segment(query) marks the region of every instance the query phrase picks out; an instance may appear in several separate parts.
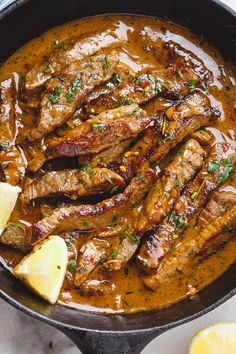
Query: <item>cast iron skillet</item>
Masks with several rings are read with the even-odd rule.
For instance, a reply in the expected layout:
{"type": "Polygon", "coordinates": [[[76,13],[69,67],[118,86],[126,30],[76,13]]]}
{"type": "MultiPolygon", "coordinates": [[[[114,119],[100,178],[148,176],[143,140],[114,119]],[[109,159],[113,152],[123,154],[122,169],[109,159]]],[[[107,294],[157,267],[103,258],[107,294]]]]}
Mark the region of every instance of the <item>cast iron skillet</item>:
{"type": "MultiPolygon", "coordinates": [[[[80,311],[58,304],[54,306],[49,305],[29,291],[5,269],[0,265],[0,296],[12,305],[26,313],[59,329],[71,338],[84,353],[95,354],[122,354],[139,353],[152,339],[169,329],[203,315],[236,294],[236,263],[221,277],[205,289],[193,300],[188,299],[164,309],[127,316],[108,316],[80,311]]],[[[107,13],[115,13],[144,14],[169,19],[190,29],[194,32],[204,35],[212,44],[220,49],[226,59],[236,60],[236,13],[216,0],[86,0],[19,0],[12,3],[12,0],[0,0],[0,62],[4,61],[12,53],[32,38],[53,27],[68,21],[82,17],[107,13]]]]}

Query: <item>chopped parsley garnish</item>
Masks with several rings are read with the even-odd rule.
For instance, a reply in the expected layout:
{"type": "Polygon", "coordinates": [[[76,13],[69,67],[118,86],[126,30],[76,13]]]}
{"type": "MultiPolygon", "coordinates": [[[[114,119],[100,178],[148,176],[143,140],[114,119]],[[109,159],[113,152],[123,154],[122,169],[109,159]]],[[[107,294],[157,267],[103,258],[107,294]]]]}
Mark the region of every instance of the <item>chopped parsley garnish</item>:
{"type": "Polygon", "coordinates": [[[139,85],[141,81],[141,77],[139,76],[138,76],[134,79],[134,83],[137,85],[139,85]]]}
{"type": "Polygon", "coordinates": [[[219,173],[218,183],[222,183],[223,182],[229,177],[230,173],[234,170],[234,166],[232,160],[230,158],[226,158],[221,161],[221,165],[223,166],[223,171],[219,173]]]}
{"type": "Polygon", "coordinates": [[[153,75],[148,74],[147,77],[148,81],[151,83],[155,83],[155,79],[153,75]]]}
{"type": "Polygon", "coordinates": [[[69,271],[74,272],[76,269],[76,261],[73,259],[72,259],[68,262],[68,266],[67,267],[69,271]]]}
{"type": "Polygon", "coordinates": [[[105,73],[106,73],[110,66],[110,62],[108,57],[109,56],[105,55],[103,65],[103,69],[105,73]]]}
{"type": "Polygon", "coordinates": [[[22,225],[15,223],[10,223],[10,226],[12,226],[16,228],[18,228],[24,230],[24,227],[22,225]]]}
{"type": "Polygon", "coordinates": [[[191,198],[192,200],[196,200],[198,197],[206,181],[206,178],[204,178],[204,179],[197,191],[196,191],[191,194],[191,198]]]}
{"type": "Polygon", "coordinates": [[[161,84],[158,83],[155,88],[155,94],[157,95],[162,91],[161,84]]]}
{"type": "Polygon", "coordinates": [[[58,97],[54,95],[49,93],[48,96],[49,101],[53,104],[55,104],[59,102],[59,98],[58,97]]]}
{"type": "Polygon", "coordinates": [[[125,235],[132,239],[134,241],[138,244],[140,243],[140,238],[133,234],[128,231],[125,231],[125,235]]]}
{"type": "Polygon", "coordinates": [[[61,45],[61,46],[64,50],[68,49],[68,48],[71,43],[69,42],[67,42],[61,45]]]}
{"type": "Polygon", "coordinates": [[[118,255],[118,251],[115,249],[113,249],[110,254],[112,259],[116,259],[118,255]]]}
{"type": "Polygon", "coordinates": [[[112,194],[117,191],[118,187],[119,186],[115,186],[110,190],[110,194],[112,194]]]}
{"type": "Polygon", "coordinates": [[[7,149],[9,146],[9,142],[2,142],[0,145],[0,150],[3,149],[7,149]]]}
{"type": "Polygon", "coordinates": [[[72,81],[72,87],[71,92],[75,95],[78,91],[79,80],[77,79],[76,79],[72,81]]]}
{"type": "Polygon", "coordinates": [[[74,96],[72,92],[67,92],[65,95],[65,96],[67,100],[67,101],[71,102],[73,100],[73,96],[74,96]]]}
{"type": "Polygon", "coordinates": [[[49,66],[47,66],[44,70],[45,73],[50,73],[52,70],[53,69],[49,66]]]}
{"type": "Polygon", "coordinates": [[[104,132],[106,128],[106,124],[104,123],[95,122],[91,124],[92,130],[94,131],[98,129],[102,134],[104,132]]]}
{"type": "Polygon", "coordinates": [[[81,171],[86,171],[91,170],[92,167],[90,165],[86,165],[80,168],[81,171]]]}
{"type": "Polygon", "coordinates": [[[188,88],[190,89],[194,89],[196,85],[196,80],[191,80],[189,81],[188,82],[188,88]]]}
{"type": "Polygon", "coordinates": [[[213,172],[217,170],[221,167],[221,163],[217,160],[213,160],[209,162],[208,165],[208,172],[213,172]]]}
{"type": "Polygon", "coordinates": [[[111,82],[115,85],[117,85],[122,82],[122,80],[120,76],[118,75],[120,74],[114,73],[111,78],[111,82]]]}
{"type": "Polygon", "coordinates": [[[57,86],[54,88],[54,95],[59,96],[61,95],[61,87],[57,86]]]}
{"type": "Polygon", "coordinates": [[[113,90],[115,87],[115,85],[111,82],[107,82],[106,86],[109,90],[113,90]]]}
{"type": "Polygon", "coordinates": [[[142,179],[144,178],[142,174],[138,174],[137,176],[137,180],[140,181],[144,180],[142,179]]]}
{"type": "Polygon", "coordinates": [[[59,265],[58,264],[57,269],[61,270],[61,266],[59,265]]]}
{"type": "Polygon", "coordinates": [[[176,230],[179,230],[177,231],[184,229],[185,225],[185,222],[182,216],[179,215],[174,212],[172,212],[169,216],[169,221],[175,224],[176,230]]]}

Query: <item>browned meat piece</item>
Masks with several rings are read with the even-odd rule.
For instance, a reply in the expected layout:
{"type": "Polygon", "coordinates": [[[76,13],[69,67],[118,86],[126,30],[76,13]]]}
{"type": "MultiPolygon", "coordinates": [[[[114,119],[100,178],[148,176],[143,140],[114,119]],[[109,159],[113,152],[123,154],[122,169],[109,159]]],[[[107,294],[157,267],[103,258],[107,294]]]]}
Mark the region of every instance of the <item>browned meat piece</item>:
{"type": "Polygon", "coordinates": [[[160,261],[169,251],[173,244],[181,235],[183,231],[189,224],[193,218],[201,209],[207,201],[211,192],[217,188],[220,184],[222,182],[228,178],[233,168],[232,160],[229,158],[225,158],[229,152],[229,146],[225,143],[215,144],[202,169],[193,180],[186,188],[182,196],[178,200],[169,216],[162,221],[157,227],[155,231],[148,238],[143,244],[137,257],[139,263],[146,272],[150,272],[158,268],[160,261]]]}
{"type": "Polygon", "coordinates": [[[167,120],[166,116],[160,116],[161,124],[157,121],[156,126],[147,128],[142,138],[131,148],[129,156],[123,158],[122,162],[118,164],[113,164],[111,168],[122,175],[125,180],[129,180],[132,176],[136,174],[141,164],[148,160],[152,166],[156,164],[166,156],[168,152],[189,135],[191,135],[194,131],[215,121],[220,116],[220,112],[215,109],[212,109],[209,98],[200,91],[193,91],[192,93],[170,108],[166,112],[172,121],[167,120]]]}
{"type": "Polygon", "coordinates": [[[95,117],[86,121],[77,128],[66,134],[63,138],[55,139],[49,142],[48,149],[48,157],[52,158],[60,156],[76,156],[91,153],[97,153],[111,147],[116,143],[120,142],[129,138],[135,137],[139,133],[150,123],[156,118],[154,117],[148,117],[145,111],[140,108],[136,105],[129,105],[110,111],[106,111],[95,117]]]}
{"type": "MultiPolygon", "coordinates": [[[[227,210],[226,209],[224,214],[210,222],[202,231],[190,236],[183,239],[183,240],[173,253],[165,260],[161,267],[156,274],[145,278],[144,282],[146,286],[153,290],[157,288],[160,283],[167,282],[171,281],[171,279],[175,279],[177,275],[177,270],[181,273],[185,273],[185,270],[193,270],[196,266],[201,258],[203,249],[207,249],[207,246],[211,244],[211,242],[219,237],[223,233],[227,233],[236,228],[236,206],[234,206],[227,210]]],[[[232,238],[234,233],[231,233],[230,236],[232,238]]]]}
{"type": "Polygon", "coordinates": [[[91,57],[82,62],[77,62],[69,66],[57,76],[50,79],[47,85],[46,91],[43,96],[41,103],[41,108],[37,127],[27,132],[26,136],[30,141],[34,141],[40,139],[61,125],[75,112],[76,108],[80,105],[87,94],[92,91],[95,86],[107,81],[111,77],[115,70],[118,61],[118,57],[116,53],[112,53],[108,55],[103,54],[91,57]]]}
{"type": "Polygon", "coordinates": [[[1,176],[0,180],[1,180],[8,183],[12,185],[17,185],[21,180],[25,173],[25,170],[27,166],[27,162],[22,152],[21,148],[13,145],[8,148],[0,150],[0,176],[1,176]]]}
{"type": "Polygon", "coordinates": [[[93,167],[100,166],[106,167],[114,161],[120,160],[124,153],[129,147],[131,145],[132,139],[128,139],[124,141],[105,150],[104,150],[97,154],[91,155],[83,155],[79,157],[79,163],[82,165],[89,165],[93,167]]]}
{"type": "Polygon", "coordinates": [[[98,280],[92,279],[86,281],[80,286],[79,290],[82,294],[89,295],[101,296],[108,295],[114,292],[116,287],[115,288],[115,284],[108,280],[98,280]]]}
{"type": "Polygon", "coordinates": [[[190,51],[184,48],[180,45],[177,43],[170,40],[171,41],[169,41],[165,43],[165,47],[168,51],[168,60],[171,64],[171,65],[177,67],[175,68],[179,70],[179,76],[181,76],[181,70],[183,65],[189,69],[192,69],[197,76],[199,77],[201,82],[205,84],[206,84],[210,81],[212,81],[213,75],[211,71],[207,69],[202,60],[193,53],[190,51]]]}
{"type": "Polygon", "coordinates": [[[136,251],[140,242],[140,237],[139,237],[132,233],[127,231],[124,238],[123,239],[117,249],[116,256],[117,257],[111,257],[103,264],[105,268],[106,268],[111,271],[117,271],[121,269],[126,266],[130,259],[132,258],[136,251]]]}
{"type": "MultiPolygon", "coordinates": [[[[84,103],[85,109],[88,114],[94,115],[100,113],[104,110],[110,109],[114,108],[111,105],[111,108],[108,100],[107,105],[104,105],[102,99],[103,96],[105,100],[108,96],[110,100],[110,96],[109,94],[115,90],[121,89],[126,86],[130,79],[135,77],[136,73],[127,65],[121,62],[119,62],[117,66],[116,71],[112,76],[110,80],[105,84],[96,88],[90,94],[86,96],[84,103]],[[101,107],[94,107],[94,101],[103,105],[101,107]],[[96,112],[95,109],[96,108],[96,112]]],[[[129,104],[130,101],[127,102],[120,100],[124,103],[119,105],[129,104]]]]}
{"type": "Polygon", "coordinates": [[[7,148],[10,142],[14,139],[15,131],[15,119],[14,121],[15,113],[15,85],[12,77],[4,81],[0,82],[0,133],[1,131],[0,140],[0,148],[7,148]]]}
{"type": "Polygon", "coordinates": [[[210,146],[213,142],[214,141],[214,137],[212,133],[208,131],[204,130],[199,130],[195,132],[190,136],[195,139],[202,145],[210,146]]]}
{"type": "Polygon", "coordinates": [[[29,251],[31,247],[29,243],[27,232],[27,231],[24,225],[19,223],[9,222],[6,227],[4,231],[0,236],[0,243],[2,243],[8,246],[11,246],[20,250],[25,253],[29,251]]]}
{"type": "Polygon", "coordinates": [[[93,239],[88,241],[84,244],[80,250],[80,254],[77,260],[76,269],[74,280],[74,283],[76,287],[80,287],[81,285],[88,277],[96,267],[99,263],[103,261],[106,253],[106,248],[110,247],[107,241],[94,238],[93,239]]]}
{"type": "Polygon", "coordinates": [[[46,197],[63,194],[71,196],[75,199],[80,196],[89,196],[110,191],[115,188],[118,190],[125,186],[123,179],[115,173],[105,168],[88,168],[85,170],[67,170],[47,172],[44,176],[32,182],[24,191],[20,196],[20,200],[23,204],[27,204],[38,198],[46,197]]]}
{"type": "Polygon", "coordinates": [[[105,227],[113,223],[116,219],[121,217],[135,204],[144,198],[153,183],[156,179],[156,174],[150,169],[143,170],[143,179],[138,178],[134,178],[124,192],[116,195],[109,199],[100,202],[94,205],[86,205],[68,206],[57,209],[51,216],[43,218],[32,226],[31,244],[34,244],[43,239],[56,230],[60,231],[73,230],[94,230],[105,227]]]}
{"type": "Polygon", "coordinates": [[[206,155],[204,151],[196,140],[190,139],[167,167],[163,172],[162,179],[157,181],[148,194],[141,217],[138,224],[138,231],[146,231],[152,228],[153,225],[158,223],[167,216],[173,207],[176,201],[179,197],[182,190],[188,182],[192,179],[195,174],[202,166],[206,155]]]}
{"type": "Polygon", "coordinates": [[[229,209],[234,205],[236,204],[236,193],[224,191],[220,192],[217,191],[212,194],[211,198],[205,207],[202,211],[197,220],[197,223],[198,227],[203,228],[207,226],[210,222],[221,215],[229,209]]]}
{"type": "Polygon", "coordinates": [[[113,109],[129,103],[144,104],[156,96],[164,96],[174,98],[179,98],[186,94],[190,89],[190,83],[195,83],[194,85],[199,83],[200,79],[194,72],[193,70],[182,66],[181,79],[179,76],[179,70],[173,67],[169,68],[158,69],[148,72],[150,73],[142,73],[135,77],[132,75],[124,82],[122,84],[118,85],[112,90],[95,98],[88,103],[87,102],[86,108],[88,113],[98,114],[107,109],[113,109]]]}
{"type": "Polygon", "coordinates": [[[63,43],[50,54],[46,62],[36,65],[27,73],[26,78],[25,86],[27,90],[32,90],[44,84],[48,80],[52,77],[52,75],[59,72],[67,66],[71,64],[82,60],[89,56],[93,55],[97,52],[103,48],[119,44],[119,39],[113,36],[109,30],[107,30],[99,34],[91,35],[85,38],[78,41],[71,41],[63,43]]]}

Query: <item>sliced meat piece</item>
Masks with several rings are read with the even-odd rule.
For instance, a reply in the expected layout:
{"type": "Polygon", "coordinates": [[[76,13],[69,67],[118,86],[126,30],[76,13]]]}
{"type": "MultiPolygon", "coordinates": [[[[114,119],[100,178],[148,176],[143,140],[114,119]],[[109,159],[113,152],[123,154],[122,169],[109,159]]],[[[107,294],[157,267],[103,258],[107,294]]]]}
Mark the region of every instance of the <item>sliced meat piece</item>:
{"type": "Polygon", "coordinates": [[[213,73],[209,70],[207,69],[202,60],[198,57],[192,52],[183,47],[179,44],[175,42],[170,40],[165,43],[165,49],[167,49],[170,66],[175,66],[177,71],[178,69],[179,71],[179,76],[182,76],[182,69],[183,65],[188,68],[193,70],[196,75],[200,78],[201,83],[206,84],[212,81],[213,77],[213,73]]]}
{"type": "Polygon", "coordinates": [[[142,73],[134,77],[131,75],[123,84],[119,85],[112,90],[93,99],[85,106],[88,113],[98,114],[107,109],[113,109],[128,103],[144,104],[156,96],[164,96],[172,98],[180,98],[189,92],[189,82],[193,82],[197,85],[201,79],[192,71],[194,70],[183,67],[180,78],[176,69],[172,67],[165,69],[166,68],[153,70],[147,73],[142,73]]]}
{"type": "Polygon", "coordinates": [[[205,207],[202,211],[197,220],[197,223],[198,227],[203,228],[207,226],[211,221],[218,217],[229,209],[234,205],[236,204],[236,193],[232,192],[224,191],[219,192],[217,191],[212,194],[211,198],[205,207]]]}
{"type": "Polygon", "coordinates": [[[82,247],[79,252],[80,252],[79,256],[77,260],[76,269],[74,280],[74,284],[76,287],[80,287],[81,285],[88,277],[96,267],[99,263],[103,261],[106,254],[106,248],[110,247],[107,241],[94,238],[85,243],[82,247]]]}
{"type": "Polygon", "coordinates": [[[24,156],[23,152],[20,147],[18,147],[13,145],[8,148],[0,150],[0,170],[1,180],[8,183],[12,185],[16,185],[20,182],[24,175],[27,166],[27,162],[24,156]]]}
{"type": "Polygon", "coordinates": [[[86,295],[101,296],[112,294],[115,291],[116,287],[114,283],[108,280],[98,280],[93,279],[85,281],[80,287],[79,290],[82,294],[86,295]]]}
{"type": "Polygon", "coordinates": [[[179,102],[173,106],[171,111],[169,110],[168,114],[172,121],[168,120],[165,115],[160,116],[156,122],[155,127],[148,127],[145,131],[143,137],[132,147],[130,156],[123,158],[122,162],[118,164],[112,164],[110,168],[122,175],[125,180],[129,180],[132,176],[136,174],[138,169],[140,169],[140,165],[145,166],[147,160],[153,166],[162,160],[167,154],[173,148],[185,138],[196,130],[213,122],[220,116],[220,112],[218,110],[211,108],[210,99],[200,91],[193,91],[191,94],[185,97],[179,102]]]}
{"type": "Polygon", "coordinates": [[[94,205],[86,205],[68,206],[57,209],[51,216],[44,218],[33,225],[31,239],[30,241],[33,245],[43,239],[56,230],[60,231],[73,230],[94,230],[108,226],[116,220],[121,217],[135,204],[144,198],[150,188],[156,179],[156,174],[150,169],[143,170],[143,179],[134,178],[124,192],[116,195],[109,199],[100,202],[94,205]]]}
{"type": "Polygon", "coordinates": [[[214,138],[215,139],[213,135],[210,131],[203,130],[199,130],[195,132],[190,136],[195,139],[202,145],[210,146],[214,142],[214,138]]]}
{"type": "Polygon", "coordinates": [[[85,155],[79,156],[79,163],[82,165],[89,165],[93,167],[101,166],[106,167],[110,164],[115,161],[120,160],[124,153],[129,147],[130,146],[133,139],[128,139],[124,141],[123,141],[118,144],[100,152],[101,153],[90,155],[85,155]]]}
{"type": "Polygon", "coordinates": [[[218,187],[222,181],[227,179],[233,168],[232,161],[230,158],[225,158],[229,152],[229,146],[225,143],[215,144],[202,169],[187,187],[182,195],[177,201],[170,215],[162,221],[151,235],[143,244],[137,257],[138,263],[145,271],[149,273],[157,269],[161,261],[171,248],[174,243],[181,235],[195,215],[198,213],[208,200],[210,193],[218,187]],[[212,164],[215,160],[219,162],[219,166],[213,168],[212,164]],[[228,165],[225,163],[228,159],[228,165]]]}
{"type": "Polygon", "coordinates": [[[91,35],[77,41],[67,41],[58,48],[55,49],[49,56],[46,62],[44,62],[41,64],[36,64],[26,75],[26,79],[25,86],[27,90],[32,90],[42,85],[53,76],[53,74],[61,72],[61,70],[75,62],[78,62],[94,54],[103,48],[119,44],[120,40],[112,34],[110,29],[99,34],[91,35]]]}
{"type": "Polygon", "coordinates": [[[26,137],[31,141],[39,140],[40,139],[61,125],[75,112],[76,108],[80,105],[87,94],[92,91],[94,87],[108,80],[114,72],[119,59],[116,53],[113,51],[110,55],[103,54],[91,57],[82,62],[75,63],[67,67],[60,75],[49,80],[47,84],[46,91],[43,96],[41,103],[41,107],[37,127],[27,132],[26,137]]]}
{"type": "Polygon", "coordinates": [[[48,157],[52,158],[60,156],[76,156],[91,153],[97,153],[113,146],[113,145],[130,138],[135,137],[149,124],[156,118],[154,117],[148,117],[145,111],[140,108],[136,105],[129,105],[114,110],[106,111],[95,117],[86,121],[77,128],[65,135],[63,138],[51,140],[48,146],[48,157]]]}
{"type": "Polygon", "coordinates": [[[139,245],[140,241],[140,237],[139,237],[134,234],[130,232],[126,232],[126,233],[121,243],[117,249],[116,257],[111,257],[103,264],[105,268],[111,271],[117,271],[121,269],[126,266],[129,261],[134,255],[139,245]]]}
{"type": "Polygon", "coordinates": [[[85,170],[65,170],[48,172],[40,178],[32,182],[24,191],[21,195],[20,198],[21,203],[28,204],[32,201],[39,198],[63,194],[71,196],[75,199],[80,196],[89,196],[110,191],[116,187],[116,191],[125,186],[123,179],[115,173],[105,168],[92,168],[85,170]]]}
{"type": "MultiPolygon", "coordinates": [[[[192,236],[184,238],[173,253],[165,260],[161,267],[156,273],[156,274],[145,278],[144,282],[147,287],[153,290],[157,289],[159,284],[171,281],[171,279],[176,279],[177,274],[177,270],[182,273],[186,270],[193,270],[198,263],[202,256],[202,250],[207,248],[207,246],[211,244],[211,242],[217,238],[223,233],[232,231],[236,226],[236,206],[234,206],[227,210],[226,209],[224,214],[210,222],[202,231],[197,233],[192,236]]],[[[233,233],[231,233],[231,237],[233,237],[233,233]]]]}
{"type": "Polygon", "coordinates": [[[29,251],[31,248],[29,242],[26,228],[23,224],[11,222],[9,222],[6,227],[4,231],[0,236],[0,243],[13,247],[20,250],[25,253],[29,251]]]}
{"type": "Polygon", "coordinates": [[[0,133],[1,131],[0,140],[0,148],[4,148],[8,147],[9,143],[14,139],[15,133],[15,119],[14,121],[15,113],[15,99],[16,91],[15,84],[13,78],[10,78],[0,82],[0,133]]]}
{"type": "Polygon", "coordinates": [[[189,181],[193,178],[195,174],[202,166],[206,155],[204,151],[196,140],[190,139],[176,155],[174,159],[166,168],[161,179],[157,181],[148,194],[142,214],[138,224],[138,231],[146,231],[152,228],[152,226],[158,223],[167,216],[173,207],[176,201],[179,197],[182,190],[189,181]]]}

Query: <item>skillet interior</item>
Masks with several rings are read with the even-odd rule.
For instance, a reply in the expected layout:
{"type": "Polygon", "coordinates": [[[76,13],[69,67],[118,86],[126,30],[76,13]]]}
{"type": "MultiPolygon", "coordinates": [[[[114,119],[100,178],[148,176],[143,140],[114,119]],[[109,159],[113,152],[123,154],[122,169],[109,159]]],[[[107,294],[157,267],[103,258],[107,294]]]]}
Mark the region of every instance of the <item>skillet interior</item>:
{"type": "MultiPolygon", "coordinates": [[[[18,1],[0,13],[0,61],[3,61],[18,48],[31,39],[52,27],[77,18],[105,13],[137,13],[168,18],[189,28],[194,32],[202,34],[216,47],[220,49],[226,59],[230,59],[235,62],[235,57],[230,58],[236,51],[236,14],[220,6],[218,2],[207,0],[182,0],[177,2],[173,0],[157,1],[148,0],[144,2],[139,0],[119,1],[104,0],[99,2],[95,0],[88,1],[82,0],[44,0],[18,1]]],[[[78,311],[59,304],[51,306],[42,301],[27,290],[5,270],[1,268],[1,275],[0,294],[9,302],[34,316],[42,319],[56,326],[62,327],[105,331],[126,332],[150,329],[156,327],[155,335],[158,331],[162,331],[203,314],[236,293],[236,282],[235,277],[236,265],[234,265],[221,277],[202,291],[194,301],[186,300],[167,308],[148,313],[141,313],[126,317],[120,316],[110,317],[78,311]]]]}

